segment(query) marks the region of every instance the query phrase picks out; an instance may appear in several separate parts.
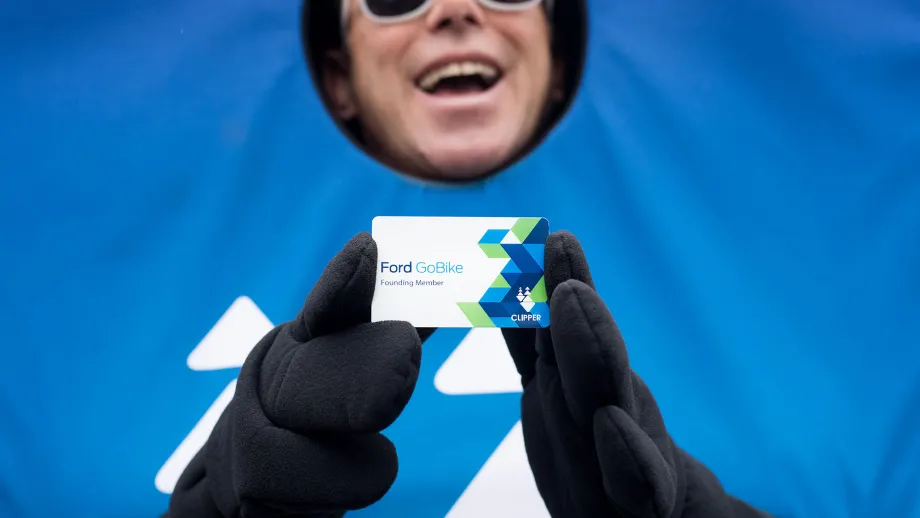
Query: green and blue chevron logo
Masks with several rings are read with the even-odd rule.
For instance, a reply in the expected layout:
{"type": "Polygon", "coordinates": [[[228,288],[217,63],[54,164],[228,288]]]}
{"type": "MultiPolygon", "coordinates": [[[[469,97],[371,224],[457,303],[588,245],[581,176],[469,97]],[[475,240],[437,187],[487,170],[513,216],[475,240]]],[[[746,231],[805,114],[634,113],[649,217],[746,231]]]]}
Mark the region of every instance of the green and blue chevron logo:
{"type": "Polygon", "coordinates": [[[503,259],[507,261],[500,273],[486,290],[478,302],[457,303],[473,327],[528,328],[548,327],[550,322],[544,276],[544,250],[549,231],[548,221],[544,218],[520,218],[508,229],[491,229],[486,231],[478,243],[486,257],[493,259],[503,259]]]}

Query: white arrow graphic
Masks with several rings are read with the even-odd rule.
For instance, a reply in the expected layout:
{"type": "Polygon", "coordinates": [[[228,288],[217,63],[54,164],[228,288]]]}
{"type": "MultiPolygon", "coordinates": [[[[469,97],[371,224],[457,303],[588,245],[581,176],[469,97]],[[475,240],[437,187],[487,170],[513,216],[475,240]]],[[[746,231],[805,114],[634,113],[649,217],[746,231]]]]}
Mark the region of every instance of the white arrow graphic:
{"type": "MultiPolygon", "coordinates": [[[[274,326],[250,298],[244,296],[237,298],[204,338],[189,355],[187,363],[192,370],[201,371],[216,370],[241,367],[249,353],[255,346],[274,326]]],[[[188,464],[206,442],[219,418],[233,397],[236,384],[235,378],[226,387],[208,409],[185,439],[181,443],[160,469],[155,477],[155,485],[158,490],[167,494],[172,493],[177,481],[188,464]]]]}

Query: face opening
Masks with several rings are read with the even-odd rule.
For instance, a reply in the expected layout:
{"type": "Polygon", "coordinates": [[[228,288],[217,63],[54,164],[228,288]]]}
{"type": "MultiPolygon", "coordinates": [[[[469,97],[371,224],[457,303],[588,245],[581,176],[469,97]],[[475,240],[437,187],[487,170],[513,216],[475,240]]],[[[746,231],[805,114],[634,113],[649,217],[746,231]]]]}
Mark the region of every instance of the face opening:
{"type": "Polygon", "coordinates": [[[584,64],[587,35],[586,10],[583,0],[558,1],[550,9],[540,0],[340,0],[349,4],[326,0],[304,0],[301,23],[302,40],[312,78],[330,116],[357,147],[388,168],[416,179],[445,184],[468,183],[489,178],[517,162],[539,145],[568,110],[579,85],[584,64]],[[379,12],[390,17],[376,20],[379,12]]]}

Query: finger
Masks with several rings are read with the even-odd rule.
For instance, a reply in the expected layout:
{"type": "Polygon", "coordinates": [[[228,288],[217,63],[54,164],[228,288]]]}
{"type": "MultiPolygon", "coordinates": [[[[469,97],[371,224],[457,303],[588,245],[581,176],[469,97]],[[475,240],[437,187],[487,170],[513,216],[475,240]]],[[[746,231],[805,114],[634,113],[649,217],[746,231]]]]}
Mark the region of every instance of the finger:
{"type": "MultiPolygon", "coordinates": [[[[579,281],[593,288],[593,282],[584,252],[577,238],[567,231],[558,231],[548,237],[545,249],[545,267],[544,274],[548,300],[551,308],[554,293],[560,284],[570,281],[579,281]]],[[[542,360],[552,364],[556,362],[551,329],[541,329],[538,333],[536,344],[537,354],[542,360]]],[[[551,328],[554,324],[555,316],[550,308],[550,314],[551,328]]]]}
{"type": "Polygon", "coordinates": [[[319,337],[306,344],[300,344],[291,339],[287,342],[275,343],[263,362],[260,396],[265,415],[276,425],[303,434],[334,432],[378,432],[389,426],[400,414],[412,395],[418,378],[421,355],[421,343],[415,329],[409,323],[393,321],[362,324],[338,333],[319,337]]]}
{"type": "Polygon", "coordinates": [[[589,286],[580,281],[570,280],[559,285],[551,302],[552,328],[553,345],[565,399],[575,423],[584,429],[590,427],[596,410],[607,405],[619,406],[632,416],[635,410],[631,374],[625,344],[612,316],[597,293],[589,286]]]}
{"type": "Polygon", "coordinates": [[[666,461],[655,444],[623,410],[614,406],[607,406],[596,411],[593,420],[595,442],[605,490],[614,507],[623,511],[628,516],[656,518],[670,518],[677,502],[678,482],[676,472],[666,461]]]}
{"type": "Polygon", "coordinates": [[[304,515],[322,511],[358,510],[367,507],[381,499],[392,486],[398,471],[398,459],[394,445],[380,434],[360,434],[325,438],[305,437],[285,429],[268,426],[261,428],[251,437],[247,437],[237,450],[240,469],[234,470],[234,482],[239,489],[239,497],[244,516],[260,517],[288,516],[301,511],[304,515]]]}
{"type": "MultiPolygon", "coordinates": [[[[573,279],[579,280],[593,287],[593,283],[585,255],[576,237],[567,231],[558,231],[549,235],[544,248],[544,282],[550,299],[555,288],[563,282],[573,279]]],[[[503,328],[502,333],[517,370],[522,377],[522,384],[526,385],[534,375],[536,358],[540,356],[549,363],[554,363],[553,352],[550,342],[550,333],[545,329],[527,329],[503,328]],[[542,345],[538,352],[537,341],[542,345]]],[[[552,323],[554,319],[551,311],[550,316],[552,323]]]]}
{"type": "Polygon", "coordinates": [[[579,280],[594,289],[594,285],[587,260],[580,242],[574,235],[567,231],[558,231],[549,235],[547,239],[544,254],[544,273],[547,295],[551,299],[554,291],[561,284],[569,280],[579,280]]]}
{"type": "Polygon", "coordinates": [[[370,321],[371,308],[376,276],[377,246],[369,233],[362,232],[351,239],[335,257],[329,262],[316,284],[307,297],[303,307],[291,327],[294,338],[303,343],[313,338],[338,331],[362,323],[370,321]]]}

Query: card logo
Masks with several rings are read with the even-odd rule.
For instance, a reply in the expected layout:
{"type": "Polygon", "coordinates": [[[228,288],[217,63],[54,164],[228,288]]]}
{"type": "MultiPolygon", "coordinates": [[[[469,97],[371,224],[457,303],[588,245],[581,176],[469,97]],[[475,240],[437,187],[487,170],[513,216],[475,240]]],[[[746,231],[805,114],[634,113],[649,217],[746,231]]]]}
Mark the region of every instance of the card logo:
{"type": "Polygon", "coordinates": [[[502,259],[506,261],[500,273],[486,290],[478,302],[457,303],[473,327],[548,327],[550,319],[544,277],[544,250],[549,231],[548,221],[543,218],[518,218],[510,228],[487,230],[478,243],[480,249],[489,259],[502,259]]]}
{"type": "Polygon", "coordinates": [[[530,313],[535,304],[532,299],[530,295],[530,291],[529,287],[526,287],[523,292],[519,287],[517,298],[520,302],[521,307],[526,311],[530,313]]]}

